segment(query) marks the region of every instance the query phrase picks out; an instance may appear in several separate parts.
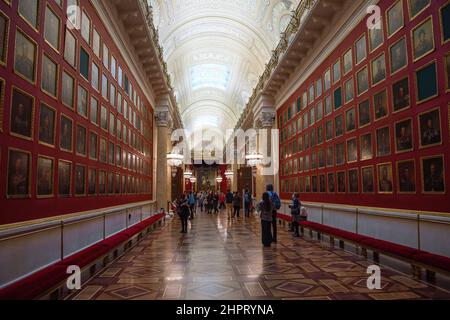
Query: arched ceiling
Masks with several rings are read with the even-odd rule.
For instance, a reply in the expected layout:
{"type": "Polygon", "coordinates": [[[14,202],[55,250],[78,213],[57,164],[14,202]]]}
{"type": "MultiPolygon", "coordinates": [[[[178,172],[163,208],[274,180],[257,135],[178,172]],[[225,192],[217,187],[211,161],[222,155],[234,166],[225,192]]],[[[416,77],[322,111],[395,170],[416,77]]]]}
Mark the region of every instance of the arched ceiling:
{"type": "Polygon", "coordinates": [[[221,130],[234,128],[262,72],[280,38],[280,33],[284,31],[290,20],[291,11],[297,7],[299,0],[147,0],[153,9],[154,22],[159,32],[160,41],[164,49],[164,55],[172,81],[185,128],[189,132],[213,126],[221,130]]]}

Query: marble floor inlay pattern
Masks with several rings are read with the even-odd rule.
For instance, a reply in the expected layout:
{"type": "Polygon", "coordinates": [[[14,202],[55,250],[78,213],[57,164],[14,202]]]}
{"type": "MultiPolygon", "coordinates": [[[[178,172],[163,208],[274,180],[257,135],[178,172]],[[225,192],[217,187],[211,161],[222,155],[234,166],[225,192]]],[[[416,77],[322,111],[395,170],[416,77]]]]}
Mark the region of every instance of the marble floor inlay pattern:
{"type": "Polygon", "coordinates": [[[340,300],[435,299],[450,299],[450,292],[392,269],[381,266],[382,272],[381,290],[371,290],[367,288],[367,266],[371,264],[362,257],[338,248],[330,248],[328,244],[307,238],[294,238],[284,227],[280,226],[278,243],[267,249],[263,249],[260,238],[260,224],[257,216],[228,220],[223,212],[218,215],[197,214],[195,220],[189,222],[189,234],[180,234],[180,222],[176,218],[169,222],[161,229],[150,234],[136,246],[109,266],[90,281],[78,292],[71,295],[69,299],[96,300],[134,299],[139,300],[177,299],[184,300],[204,299],[209,300],[252,300],[283,299],[340,300]]]}

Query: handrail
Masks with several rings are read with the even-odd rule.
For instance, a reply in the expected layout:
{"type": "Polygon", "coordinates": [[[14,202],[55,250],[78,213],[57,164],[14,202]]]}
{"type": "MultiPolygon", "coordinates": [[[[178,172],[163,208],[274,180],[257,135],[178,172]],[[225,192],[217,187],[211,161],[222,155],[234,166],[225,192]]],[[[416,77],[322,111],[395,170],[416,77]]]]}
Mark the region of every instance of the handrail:
{"type": "MultiPolygon", "coordinates": [[[[106,216],[118,213],[125,210],[130,210],[136,208],[141,208],[148,205],[156,204],[156,201],[152,200],[150,201],[146,201],[113,207],[97,209],[95,212],[91,211],[70,214],[66,216],[60,216],[55,218],[49,218],[50,220],[33,224],[32,222],[25,222],[28,224],[20,226],[12,225],[8,228],[0,229],[0,242],[6,238],[16,237],[25,234],[34,233],[49,229],[50,228],[63,226],[102,217],[106,218],[106,216]]],[[[156,208],[152,208],[155,212],[156,208]]],[[[142,219],[142,213],[141,215],[141,221],[142,219]]]]}

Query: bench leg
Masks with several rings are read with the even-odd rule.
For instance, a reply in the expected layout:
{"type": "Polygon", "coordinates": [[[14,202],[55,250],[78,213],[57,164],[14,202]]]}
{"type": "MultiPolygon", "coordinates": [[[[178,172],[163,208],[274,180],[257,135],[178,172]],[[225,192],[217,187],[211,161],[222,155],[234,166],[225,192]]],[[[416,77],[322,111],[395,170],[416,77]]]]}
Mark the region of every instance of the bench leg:
{"type": "Polygon", "coordinates": [[[339,247],[342,249],[346,248],[345,247],[345,242],[343,240],[339,240],[339,247]]]}
{"type": "Polygon", "coordinates": [[[436,274],[435,272],[430,270],[426,270],[426,280],[431,283],[435,283],[436,281],[436,274]]]}
{"type": "Polygon", "coordinates": [[[367,249],[365,248],[361,248],[361,252],[362,256],[366,258],[366,260],[368,255],[367,254],[367,249]]]}
{"type": "Polygon", "coordinates": [[[334,247],[335,243],[335,241],[334,237],[330,236],[330,246],[333,247],[334,247]]]}
{"type": "Polygon", "coordinates": [[[320,232],[318,232],[317,235],[318,240],[320,241],[322,237],[320,232]]]}
{"type": "Polygon", "coordinates": [[[374,262],[376,262],[378,264],[380,260],[379,255],[379,253],[377,252],[373,252],[373,258],[374,262]]]}

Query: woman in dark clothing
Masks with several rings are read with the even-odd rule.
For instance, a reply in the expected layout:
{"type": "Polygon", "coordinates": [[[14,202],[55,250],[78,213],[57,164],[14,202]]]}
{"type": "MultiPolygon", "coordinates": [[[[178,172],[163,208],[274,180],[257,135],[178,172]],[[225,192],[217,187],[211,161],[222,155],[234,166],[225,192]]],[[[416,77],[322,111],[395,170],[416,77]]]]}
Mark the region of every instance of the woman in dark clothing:
{"type": "Polygon", "coordinates": [[[251,193],[250,193],[248,189],[246,189],[244,195],[244,201],[245,217],[250,217],[250,210],[252,199],[251,193]]]}
{"type": "Polygon", "coordinates": [[[181,233],[187,233],[187,229],[188,221],[190,214],[190,209],[188,201],[185,194],[182,194],[177,202],[177,210],[180,217],[182,226],[182,230],[181,233]]]}
{"type": "Polygon", "coordinates": [[[273,241],[271,230],[272,218],[272,213],[274,209],[273,205],[271,201],[269,193],[265,192],[263,195],[262,200],[257,206],[257,209],[260,214],[261,222],[261,228],[262,242],[265,247],[269,247],[273,241]]]}
{"type": "Polygon", "coordinates": [[[233,218],[236,217],[238,217],[239,219],[241,204],[241,197],[240,197],[238,192],[235,192],[233,198],[233,207],[234,209],[233,214],[233,218]]]}
{"type": "Polygon", "coordinates": [[[294,232],[294,237],[299,237],[299,230],[300,212],[301,204],[297,193],[294,193],[292,197],[292,204],[289,206],[291,210],[292,222],[292,232],[294,232]]]}

